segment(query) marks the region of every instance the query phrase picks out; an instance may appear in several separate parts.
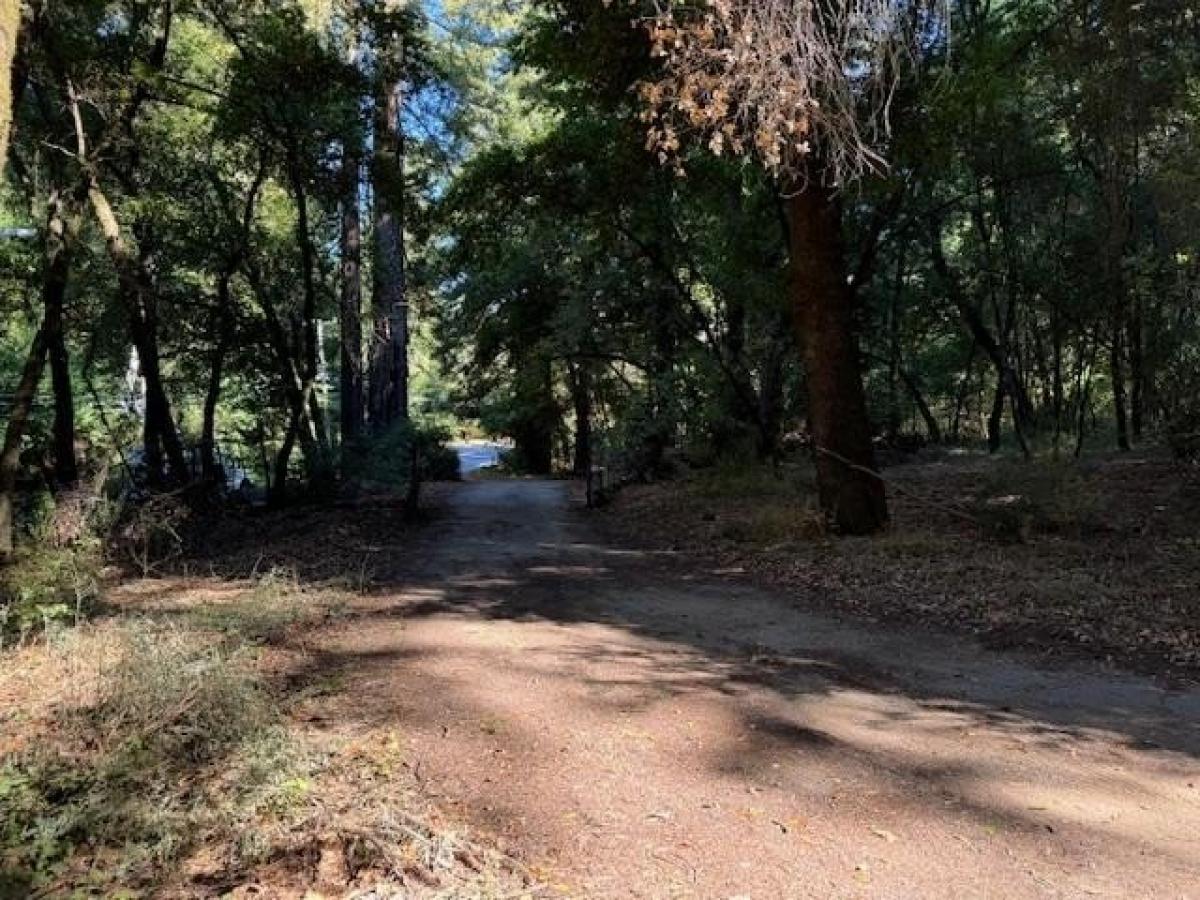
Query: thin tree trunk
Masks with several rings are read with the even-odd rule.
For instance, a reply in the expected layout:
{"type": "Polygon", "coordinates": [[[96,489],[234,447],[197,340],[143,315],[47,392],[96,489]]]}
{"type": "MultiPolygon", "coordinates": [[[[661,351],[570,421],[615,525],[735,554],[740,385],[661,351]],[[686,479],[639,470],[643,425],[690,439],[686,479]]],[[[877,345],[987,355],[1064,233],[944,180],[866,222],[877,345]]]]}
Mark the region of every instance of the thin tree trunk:
{"type": "Polygon", "coordinates": [[[362,281],[361,262],[362,226],[359,199],[361,161],[356,149],[348,141],[343,164],[342,216],[341,221],[341,272],[342,288],[340,312],[340,328],[341,332],[340,363],[341,426],[343,447],[352,446],[361,436],[364,414],[364,387],[362,349],[362,281]]]}
{"type": "Polygon", "coordinates": [[[1128,325],[1131,392],[1130,403],[1132,436],[1134,441],[1141,440],[1144,431],[1147,396],[1150,392],[1150,381],[1147,371],[1143,322],[1145,316],[1144,301],[1139,293],[1135,298],[1128,325]]]}
{"type": "Polygon", "coordinates": [[[310,466],[309,477],[314,481],[324,481],[328,475],[328,442],[323,414],[317,402],[315,387],[319,372],[318,329],[316,319],[317,300],[315,278],[315,257],[309,220],[306,185],[294,151],[289,151],[289,173],[297,209],[296,236],[299,248],[303,290],[303,300],[300,343],[301,351],[300,371],[303,393],[303,403],[309,407],[308,418],[316,437],[318,457],[305,459],[310,466]]]}
{"type": "Polygon", "coordinates": [[[1054,418],[1054,456],[1057,460],[1060,453],[1063,429],[1064,397],[1064,379],[1063,340],[1062,329],[1057,317],[1055,317],[1053,327],[1053,386],[1052,390],[1054,418]]]}
{"type": "Polygon", "coordinates": [[[46,336],[54,399],[54,420],[52,436],[52,451],[54,479],[59,487],[70,487],[78,481],[78,466],[76,455],[75,408],[69,358],[64,325],[63,294],[64,284],[54,286],[54,298],[47,297],[46,322],[46,336]]]}
{"type": "Polygon", "coordinates": [[[208,382],[203,409],[203,418],[200,451],[201,455],[202,475],[206,482],[215,483],[223,476],[218,470],[216,458],[216,414],[222,387],[224,364],[233,338],[232,319],[231,274],[225,271],[218,280],[217,306],[213,314],[213,347],[208,382]]]}
{"type": "Polygon", "coordinates": [[[1000,450],[1002,443],[1002,424],[1006,387],[1006,383],[1002,372],[997,375],[997,382],[990,414],[987,420],[987,440],[989,453],[994,454],[1000,450]]]}
{"type": "Polygon", "coordinates": [[[920,385],[916,377],[902,366],[898,366],[898,375],[904,383],[920,414],[925,424],[930,441],[935,444],[940,444],[943,440],[941,428],[921,389],[920,385]]]}
{"type": "Polygon", "coordinates": [[[298,366],[285,328],[259,270],[252,260],[247,260],[246,271],[254,294],[264,315],[267,337],[272,349],[293,424],[288,427],[292,444],[299,440],[306,467],[310,473],[319,471],[328,461],[320,433],[314,421],[313,404],[314,382],[310,379],[305,379],[298,366]]]}
{"type": "Polygon", "coordinates": [[[1081,364],[1080,373],[1080,382],[1078,392],[1078,412],[1074,456],[1077,460],[1081,457],[1085,441],[1087,416],[1090,404],[1091,386],[1092,382],[1090,366],[1081,364]]]}
{"type": "Polygon", "coordinates": [[[1125,358],[1123,334],[1123,323],[1120,317],[1115,317],[1112,328],[1110,354],[1110,374],[1112,385],[1114,409],[1118,448],[1123,451],[1130,450],[1127,390],[1125,370],[1125,358]]]}
{"type": "Polygon", "coordinates": [[[575,417],[575,433],[573,463],[574,474],[581,477],[586,476],[590,469],[592,456],[591,440],[592,434],[592,396],[591,375],[588,361],[582,359],[579,363],[570,364],[572,395],[575,417]]]}
{"type": "Polygon", "coordinates": [[[900,317],[900,309],[906,272],[906,247],[902,247],[898,255],[896,265],[896,276],[888,308],[888,339],[889,343],[888,366],[888,434],[890,439],[896,439],[901,427],[899,384],[901,377],[900,317]]]}
{"type": "Polygon", "coordinates": [[[296,441],[299,423],[294,414],[289,423],[284,440],[277,454],[275,462],[275,476],[269,488],[269,500],[272,505],[279,506],[286,504],[288,493],[288,472],[291,457],[296,441]]]}
{"type": "Polygon", "coordinates": [[[964,368],[964,372],[958,389],[950,430],[951,440],[957,442],[960,437],[962,419],[966,405],[971,383],[977,349],[977,342],[973,339],[971,345],[964,368]]]}
{"type": "MultiPolygon", "coordinates": [[[[940,224],[935,221],[930,234],[930,251],[934,270],[943,284],[952,304],[958,311],[975,347],[980,348],[991,362],[996,373],[997,383],[1006,391],[1011,391],[1018,411],[1018,417],[1022,426],[1028,424],[1032,418],[1032,404],[1020,379],[1013,368],[1006,348],[1006,330],[1000,322],[999,339],[989,330],[979,310],[969,301],[958,274],[950,266],[944,254],[940,224]]],[[[994,436],[989,432],[989,445],[994,436]]]]}
{"type": "Polygon", "coordinates": [[[39,329],[30,347],[18,386],[15,392],[7,426],[3,448],[0,452],[0,560],[4,560],[14,552],[14,497],[17,479],[20,469],[20,451],[47,359],[47,345],[44,327],[39,329]]]}
{"type": "MultiPolygon", "coordinates": [[[[95,178],[91,176],[88,187],[88,197],[116,269],[121,290],[130,319],[131,336],[137,350],[147,393],[145,433],[148,462],[161,457],[159,447],[160,443],[175,478],[185,482],[188,478],[188,469],[162,378],[158,341],[156,299],[145,261],[136,257],[129,247],[110,204],[95,178]]],[[[152,477],[162,472],[151,472],[152,477]]]]}
{"type": "Polygon", "coordinates": [[[806,372],[810,425],[815,446],[819,497],[823,512],[842,534],[870,534],[885,528],[888,516],[884,485],[877,475],[869,420],[851,314],[852,294],[847,281],[841,233],[841,209],[831,192],[815,176],[789,200],[793,311],[806,372]]]}
{"type": "Polygon", "coordinates": [[[79,224],[77,212],[64,210],[64,198],[56,191],[51,195],[44,260],[43,302],[45,319],[44,327],[54,395],[53,459],[55,480],[60,487],[72,486],[78,479],[78,468],[75,451],[76,440],[74,399],[64,321],[66,294],[70,274],[72,246],[79,224]]]}

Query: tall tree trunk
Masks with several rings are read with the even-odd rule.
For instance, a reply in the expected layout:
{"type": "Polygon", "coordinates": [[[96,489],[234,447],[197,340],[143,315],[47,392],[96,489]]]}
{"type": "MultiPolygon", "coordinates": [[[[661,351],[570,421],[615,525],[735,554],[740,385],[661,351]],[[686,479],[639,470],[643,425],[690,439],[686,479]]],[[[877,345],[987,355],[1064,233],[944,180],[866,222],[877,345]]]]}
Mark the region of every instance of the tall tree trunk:
{"type": "Polygon", "coordinates": [[[297,209],[296,236],[299,251],[303,290],[303,304],[301,313],[300,336],[301,359],[299,367],[304,396],[303,401],[309,408],[308,417],[314,430],[319,452],[316,468],[309,471],[309,477],[315,481],[323,481],[329,474],[327,452],[328,443],[324,416],[317,402],[315,387],[318,378],[320,356],[318,327],[316,319],[317,297],[315,278],[315,255],[310,227],[307,199],[307,188],[298,158],[293,147],[289,152],[289,173],[297,209]]]}
{"type": "Polygon", "coordinates": [[[1006,382],[1002,373],[998,373],[992,406],[987,421],[987,440],[989,453],[994,454],[1000,451],[1002,443],[1002,425],[1006,387],[1006,382]]]}
{"type": "Polygon", "coordinates": [[[78,211],[64,209],[65,199],[55,190],[50,198],[44,264],[43,301],[45,318],[43,327],[51,371],[54,399],[53,455],[55,480],[60,487],[72,486],[78,479],[78,469],[75,451],[76,440],[74,399],[64,321],[66,294],[70,273],[72,246],[79,224],[78,211]]]}
{"type": "Polygon", "coordinates": [[[888,433],[890,438],[895,439],[901,428],[901,415],[899,397],[899,384],[901,377],[900,311],[906,273],[906,245],[898,253],[896,264],[896,277],[888,308],[888,339],[889,343],[888,366],[888,433]]]}
{"type": "MultiPolygon", "coordinates": [[[[189,471],[162,378],[158,339],[157,300],[145,259],[137,257],[129,247],[113,210],[94,175],[89,179],[88,196],[116,270],[121,294],[125,302],[130,321],[131,337],[137,350],[146,389],[145,447],[148,463],[160,458],[164,451],[174,477],[181,481],[188,481],[189,471]]],[[[161,474],[161,466],[157,472],[152,470],[151,477],[161,474]]]]}
{"type": "Polygon", "coordinates": [[[762,366],[759,393],[757,457],[761,461],[778,459],[783,416],[785,368],[785,345],[777,341],[772,341],[772,345],[762,366]]]}
{"type": "Polygon", "coordinates": [[[10,556],[14,549],[14,497],[17,479],[20,469],[20,450],[47,359],[47,345],[44,328],[39,328],[27,355],[21,378],[14,395],[0,458],[0,562],[10,556]]]}
{"type": "Polygon", "coordinates": [[[216,415],[221,392],[225,360],[233,340],[231,282],[232,276],[231,272],[223,272],[219,278],[216,305],[213,312],[212,333],[213,344],[208,383],[203,408],[202,430],[200,448],[202,476],[206,482],[214,483],[222,479],[222,473],[218,471],[216,456],[216,415]]]}
{"type": "Polygon", "coordinates": [[[319,415],[313,404],[314,382],[302,375],[285,328],[258,267],[252,259],[247,259],[246,271],[252,289],[264,316],[268,341],[272,349],[290,414],[289,444],[294,445],[299,440],[306,467],[310,473],[317,472],[328,462],[326,448],[314,419],[314,412],[319,415]]]}
{"type": "Polygon", "coordinates": [[[327,487],[333,476],[325,418],[319,404],[316,392],[320,356],[318,327],[316,319],[317,300],[315,278],[315,256],[310,226],[307,199],[307,186],[294,145],[288,150],[288,170],[297,210],[296,233],[300,259],[303,290],[299,345],[300,349],[299,373],[300,377],[300,394],[294,400],[293,411],[300,438],[308,479],[314,485],[327,487]]]}
{"type": "Polygon", "coordinates": [[[52,301],[49,297],[46,312],[46,336],[54,399],[54,420],[52,436],[52,451],[54,480],[60,488],[74,485],[78,479],[78,465],[76,457],[75,407],[70,369],[70,359],[66,341],[62,291],[56,291],[56,296],[52,301]]]}
{"type": "Polygon", "coordinates": [[[1054,455],[1057,460],[1060,452],[1063,429],[1064,397],[1064,353],[1062,327],[1057,316],[1053,319],[1052,334],[1053,374],[1053,386],[1052,390],[1054,422],[1054,455]]]}
{"type": "Polygon", "coordinates": [[[973,339],[963,370],[963,375],[959,385],[959,389],[956,394],[955,406],[951,420],[950,429],[951,441],[956,442],[960,439],[962,421],[969,396],[977,349],[977,344],[973,339]]]}
{"type": "Polygon", "coordinates": [[[573,463],[574,474],[582,477],[587,475],[591,467],[592,453],[592,389],[589,363],[586,359],[570,364],[572,396],[575,418],[575,433],[573,463]]]}
{"type": "Polygon", "coordinates": [[[21,17],[21,0],[0,0],[0,178],[4,174],[13,117],[14,98],[12,84],[12,73],[15,60],[21,17]]]}
{"type": "Polygon", "coordinates": [[[1124,325],[1121,317],[1117,316],[1114,320],[1111,334],[1110,357],[1110,374],[1112,386],[1117,443],[1120,450],[1127,451],[1131,449],[1129,430],[1127,388],[1125,370],[1124,325]]]}
{"type": "Polygon", "coordinates": [[[1146,358],[1143,322],[1145,317],[1145,305],[1140,293],[1135,297],[1128,325],[1131,393],[1130,402],[1132,438],[1135,442],[1142,438],[1145,425],[1146,404],[1151,387],[1146,358]]]}
{"type": "MultiPolygon", "coordinates": [[[[930,231],[930,255],[934,270],[946,290],[952,304],[958,312],[967,331],[972,336],[973,348],[981,349],[990,361],[996,373],[998,394],[1001,390],[1011,393],[1017,412],[1016,419],[1018,426],[1023,428],[1031,423],[1033,406],[1022,382],[1012,365],[1007,348],[1007,329],[1004,322],[997,321],[997,336],[989,329],[978,308],[970,302],[958,273],[952,269],[946,258],[942,244],[942,226],[935,218],[930,231]]],[[[989,432],[989,445],[999,446],[998,432],[994,435],[989,432]]]]}
{"type": "Polygon", "coordinates": [[[364,414],[364,388],[362,346],[362,283],[361,260],[362,226],[359,199],[361,160],[356,148],[347,141],[342,174],[341,247],[340,367],[341,423],[343,447],[352,446],[361,436],[364,414]]]}
{"type": "Polygon", "coordinates": [[[513,425],[513,435],[517,452],[527,472],[534,475],[550,475],[553,469],[555,431],[560,421],[554,395],[553,365],[549,356],[537,350],[526,349],[518,361],[515,376],[515,390],[518,409],[522,410],[513,425]]]}
{"type": "Polygon", "coordinates": [[[274,506],[281,506],[286,504],[288,495],[288,471],[300,424],[294,413],[290,421],[283,442],[275,458],[275,476],[271,481],[269,487],[269,502],[274,506]]]}
{"type": "Polygon", "coordinates": [[[925,424],[930,441],[935,444],[940,444],[943,440],[941,428],[929,404],[924,395],[917,377],[902,366],[898,366],[898,375],[904,383],[925,424]]]}
{"type": "Polygon", "coordinates": [[[402,121],[402,83],[384,71],[381,75],[375,111],[375,141],[372,170],[375,198],[375,274],[373,296],[374,337],[372,349],[370,411],[373,426],[377,431],[408,417],[408,311],[404,228],[405,224],[404,181],[405,144],[402,121]]]}
{"type": "Polygon", "coordinates": [[[888,517],[883,481],[877,476],[867,408],[851,314],[852,293],[848,284],[841,233],[841,209],[837,199],[815,174],[804,187],[789,198],[793,310],[806,373],[810,425],[815,446],[818,487],[821,507],[832,524],[844,534],[871,534],[885,527],[888,517]]]}

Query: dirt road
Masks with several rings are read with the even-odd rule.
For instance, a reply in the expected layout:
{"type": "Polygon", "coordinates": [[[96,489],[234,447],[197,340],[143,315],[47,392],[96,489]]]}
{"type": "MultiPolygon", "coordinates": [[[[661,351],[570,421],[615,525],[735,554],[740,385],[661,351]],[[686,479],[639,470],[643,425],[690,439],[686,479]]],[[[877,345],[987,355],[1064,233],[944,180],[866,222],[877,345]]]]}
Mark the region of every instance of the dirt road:
{"type": "Polygon", "coordinates": [[[453,488],[435,525],[382,575],[388,586],[376,610],[318,637],[319,665],[340,670],[344,690],[325,700],[324,716],[345,728],[395,728],[428,792],[450,813],[495,838],[568,896],[665,898],[1200,897],[1200,692],[1166,690],[1146,681],[1083,668],[1040,669],[1020,658],[983,651],[964,641],[835,622],[742,583],[736,573],[697,572],[675,557],[597,544],[559,482],[484,481],[453,488]]]}

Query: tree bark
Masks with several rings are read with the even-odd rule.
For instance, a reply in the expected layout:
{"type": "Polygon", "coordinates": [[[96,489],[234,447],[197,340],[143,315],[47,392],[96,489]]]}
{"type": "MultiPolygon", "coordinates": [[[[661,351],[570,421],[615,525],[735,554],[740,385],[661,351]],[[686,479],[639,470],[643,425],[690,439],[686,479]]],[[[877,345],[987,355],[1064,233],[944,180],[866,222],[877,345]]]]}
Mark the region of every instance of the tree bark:
{"type": "Polygon", "coordinates": [[[213,347],[207,388],[203,408],[203,417],[200,449],[203,480],[211,484],[220,481],[223,476],[218,470],[216,455],[216,414],[221,392],[225,360],[233,340],[232,315],[232,300],[230,288],[232,276],[229,272],[223,272],[219,278],[216,305],[213,314],[213,347]]]}
{"type": "Polygon", "coordinates": [[[1110,355],[1110,374],[1112,386],[1117,443],[1121,451],[1131,450],[1129,427],[1127,389],[1125,369],[1124,331],[1122,318],[1118,315],[1114,320],[1111,336],[1110,355]]]}
{"type": "Polygon", "coordinates": [[[15,392],[7,426],[3,448],[0,452],[0,561],[10,557],[14,550],[14,497],[17,479],[20,469],[20,453],[23,440],[47,359],[47,345],[44,327],[39,329],[28,352],[22,375],[15,392]]]}
{"type": "Polygon", "coordinates": [[[1006,387],[1005,380],[1001,372],[998,376],[991,409],[987,421],[987,441],[989,453],[994,454],[998,453],[1002,445],[1002,424],[1006,387]]]}
{"type": "Polygon", "coordinates": [[[571,378],[572,396],[575,418],[575,434],[573,460],[573,471],[576,476],[585,477],[590,470],[592,455],[592,397],[591,374],[586,359],[571,365],[571,378]]]}
{"type": "Polygon", "coordinates": [[[164,451],[174,477],[183,483],[189,479],[189,471],[162,378],[158,338],[157,301],[145,261],[134,254],[127,243],[111,205],[95,177],[91,175],[88,186],[88,197],[114,264],[130,321],[131,337],[138,352],[142,376],[146,382],[147,402],[144,437],[147,462],[151,467],[151,478],[161,476],[161,459],[164,451]]]}
{"type": "Polygon", "coordinates": [[[405,248],[404,160],[405,144],[401,118],[402,86],[398,79],[385,72],[381,76],[375,111],[375,142],[372,171],[375,199],[375,273],[373,297],[374,338],[372,348],[370,411],[373,427],[377,432],[408,417],[408,311],[405,248]]]}
{"type": "Polygon", "coordinates": [[[1153,392],[1147,364],[1143,323],[1145,318],[1145,305],[1140,293],[1134,299],[1128,325],[1131,392],[1130,403],[1132,439],[1138,442],[1143,436],[1145,426],[1147,398],[1153,392]]]}
{"type": "Polygon", "coordinates": [[[351,446],[361,437],[364,414],[363,402],[362,317],[362,228],[359,199],[361,160],[356,149],[347,142],[343,170],[341,225],[341,284],[340,327],[341,334],[340,361],[341,430],[343,446],[351,446]]]}
{"type": "MultiPolygon", "coordinates": [[[[294,148],[289,151],[288,170],[297,210],[296,233],[301,270],[303,293],[300,328],[301,336],[300,342],[301,350],[300,371],[304,385],[315,385],[319,371],[318,329],[316,320],[317,300],[315,277],[315,255],[310,227],[307,197],[307,185],[294,148]]],[[[325,443],[323,419],[318,410],[313,410],[311,417],[321,443],[325,443]]]]}
{"type": "Polygon", "coordinates": [[[320,433],[313,419],[313,406],[310,400],[315,390],[312,379],[305,379],[299,367],[285,328],[258,266],[248,257],[246,270],[250,285],[264,315],[267,337],[272,349],[290,413],[289,443],[293,445],[299,440],[306,467],[311,472],[318,471],[327,457],[320,433]]]}
{"type": "Polygon", "coordinates": [[[814,176],[789,199],[791,267],[794,322],[797,328],[806,375],[810,423],[816,459],[818,490],[822,509],[831,523],[843,534],[871,534],[886,527],[888,516],[884,484],[877,474],[861,368],[852,322],[852,292],[848,283],[841,233],[841,208],[836,196],[814,176]]]}
{"type": "Polygon", "coordinates": [[[43,283],[44,329],[54,394],[53,458],[55,480],[59,487],[70,487],[79,479],[75,449],[76,440],[74,399],[64,322],[66,295],[70,273],[72,244],[79,225],[77,212],[64,210],[65,199],[56,190],[50,197],[45,251],[43,283]]]}

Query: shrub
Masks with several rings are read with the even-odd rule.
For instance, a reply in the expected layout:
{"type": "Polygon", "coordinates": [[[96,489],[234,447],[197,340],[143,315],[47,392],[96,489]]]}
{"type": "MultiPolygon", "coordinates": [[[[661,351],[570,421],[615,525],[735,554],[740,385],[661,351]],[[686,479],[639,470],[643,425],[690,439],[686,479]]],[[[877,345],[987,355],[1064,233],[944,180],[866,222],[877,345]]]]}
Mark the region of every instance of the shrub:
{"type": "Polygon", "coordinates": [[[411,478],[414,452],[418,460],[418,473],[420,480],[457,480],[459,476],[459,463],[457,453],[449,447],[450,433],[442,428],[406,422],[393,427],[383,434],[373,437],[347,453],[345,470],[350,479],[361,482],[381,484],[407,492],[411,478]]]}
{"type": "Polygon", "coordinates": [[[119,525],[113,547],[114,551],[132,562],[143,577],[182,555],[184,547],[183,532],[190,510],[179,493],[150,495],[140,502],[130,505],[119,525]]]}
{"type": "Polygon", "coordinates": [[[0,648],[9,640],[22,642],[38,631],[46,631],[54,625],[66,622],[76,622],[86,614],[99,596],[103,555],[98,541],[91,540],[61,549],[40,543],[22,547],[17,554],[0,572],[0,648]]]}
{"type": "Polygon", "coordinates": [[[1043,462],[1015,463],[996,466],[984,478],[975,513],[1001,536],[1022,538],[1031,533],[1080,533],[1096,529],[1100,523],[1099,499],[1076,464],[1043,462]]]}

